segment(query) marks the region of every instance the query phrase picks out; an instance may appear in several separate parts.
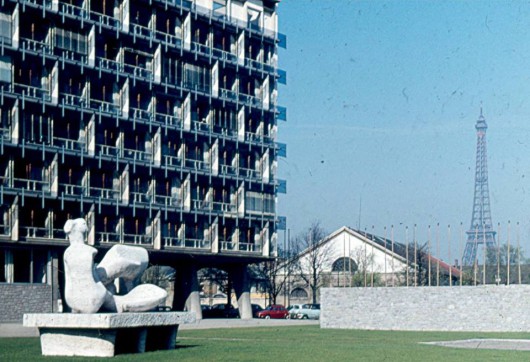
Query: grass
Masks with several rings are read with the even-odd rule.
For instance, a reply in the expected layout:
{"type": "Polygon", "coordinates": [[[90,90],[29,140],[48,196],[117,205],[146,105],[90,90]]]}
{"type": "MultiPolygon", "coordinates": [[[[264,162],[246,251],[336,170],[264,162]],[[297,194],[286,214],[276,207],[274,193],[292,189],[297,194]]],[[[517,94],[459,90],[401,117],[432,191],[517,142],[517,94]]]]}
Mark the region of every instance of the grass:
{"type": "MultiPolygon", "coordinates": [[[[327,362],[348,360],[363,361],[512,361],[530,361],[530,351],[482,350],[459,349],[418,344],[423,341],[453,340],[478,338],[530,339],[530,333],[478,333],[456,332],[416,332],[337,330],[320,329],[318,325],[311,326],[242,328],[179,331],[177,350],[153,352],[137,355],[119,355],[111,361],[269,361],[323,361],[327,362]]],[[[62,361],[97,360],[99,359],[77,358],[42,357],[38,338],[2,338],[0,342],[0,361],[62,361]]]]}

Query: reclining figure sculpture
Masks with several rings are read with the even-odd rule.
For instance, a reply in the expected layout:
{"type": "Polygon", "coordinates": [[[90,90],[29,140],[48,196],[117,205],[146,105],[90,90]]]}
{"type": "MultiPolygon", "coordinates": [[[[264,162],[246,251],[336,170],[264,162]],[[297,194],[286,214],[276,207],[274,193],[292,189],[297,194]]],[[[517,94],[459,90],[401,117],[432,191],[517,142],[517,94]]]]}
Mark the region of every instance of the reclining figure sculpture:
{"type": "Polygon", "coordinates": [[[94,256],[98,253],[95,248],[84,243],[86,233],[88,229],[86,222],[82,217],[74,220],[68,220],[64,226],[64,230],[70,241],[70,245],[65,251],[64,255],[65,277],[65,298],[67,305],[71,308],[73,313],[95,313],[101,310],[112,312],[139,312],[152,310],[165,301],[167,294],[166,290],[151,284],[136,285],[148,264],[148,253],[144,248],[124,245],[114,245],[105,255],[102,261],[95,268],[94,263],[94,256]],[[119,278],[124,282],[126,295],[116,295],[114,281],[119,278]]]}

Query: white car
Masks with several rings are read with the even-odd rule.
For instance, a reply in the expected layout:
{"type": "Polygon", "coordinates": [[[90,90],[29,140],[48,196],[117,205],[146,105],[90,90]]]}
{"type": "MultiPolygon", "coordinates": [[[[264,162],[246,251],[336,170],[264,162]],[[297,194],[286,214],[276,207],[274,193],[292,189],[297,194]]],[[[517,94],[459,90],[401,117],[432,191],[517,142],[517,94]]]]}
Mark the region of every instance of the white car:
{"type": "Polygon", "coordinates": [[[304,304],[301,309],[297,312],[296,318],[301,319],[319,319],[320,317],[320,304],[304,304]]]}
{"type": "Polygon", "coordinates": [[[295,305],[291,305],[288,310],[289,314],[288,313],[287,319],[296,319],[297,317],[298,311],[302,308],[302,304],[293,304],[295,305]]]}

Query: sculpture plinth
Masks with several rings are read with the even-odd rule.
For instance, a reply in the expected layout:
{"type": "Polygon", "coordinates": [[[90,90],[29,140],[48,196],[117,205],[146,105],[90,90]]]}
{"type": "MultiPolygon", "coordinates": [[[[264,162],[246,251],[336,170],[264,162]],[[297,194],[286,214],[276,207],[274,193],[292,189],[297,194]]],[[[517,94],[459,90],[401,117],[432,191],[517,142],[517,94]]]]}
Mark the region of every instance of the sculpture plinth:
{"type": "Polygon", "coordinates": [[[178,327],[181,324],[195,323],[195,314],[187,312],[146,312],[144,313],[101,313],[81,314],[67,313],[33,314],[25,314],[23,324],[27,327],[37,327],[39,330],[42,352],[44,356],[77,356],[100,357],[111,357],[119,353],[140,353],[148,351],[174,349],[178,327]]]}

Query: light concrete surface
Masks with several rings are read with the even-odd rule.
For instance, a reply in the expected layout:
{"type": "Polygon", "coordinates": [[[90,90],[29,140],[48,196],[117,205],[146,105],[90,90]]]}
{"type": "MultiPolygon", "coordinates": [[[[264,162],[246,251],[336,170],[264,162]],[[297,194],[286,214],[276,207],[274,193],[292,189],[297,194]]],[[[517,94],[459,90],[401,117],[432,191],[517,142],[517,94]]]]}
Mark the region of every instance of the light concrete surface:
{"type": "Polygon", "coordinates": [[[29,313],[24,315],[23,324],[28,327],[57,328],[68,328],[79,329],[83,328],[94,329],[108,329],[142,327],[161,326],[191,324],[195,323],[195,314],[188,312],[158,312],[142,313],[96,313],[92,314],[76,313],[29,313]]]}
{"type": "Polygon", "coordinates": [[[320,328],[378,330],[443,331],[495,332],[530,332],[530,285],[479,285],[481,286],[399,287],[347,288],[321,288],[321,309],[320,328]]]}
{"type": "Polygon", "coordinates": [[[439,346],[455,348],[482,349],[489,349],[512,350],[530,351],[530,340],[516,339],[470,339],[466,340],[445,341],[429,342],[423,342],[422,344],[438,345],[439,346]]]}
{"type": "Polygon", "coordinates": [[[229,328],[261,327],[291,326],[310,325],[319,325],[319,320],[304,320],[282,319],[263,319],[255,318],[253,319],[203,319],[198,321],[194,324],[188,324],[179,326],[179,330],[200,329],[229,328]]]}
{"type": "MultiPolygon", "coordinates": [[[[252,319],[248,320],[234,319],[202,319],[193,324],[185,324],[179,326],[179,330],[207,329],[222,328],[237,328],[260,327],[292,326],[309,325],[319,325],[319,320],[295,320],[273,319],[252,319]]],[[[0,325],[0,338],[19,337],[39,337],[38,329],[35,327],[25,327],[20,323],[4,323],[0,325]]]]}

